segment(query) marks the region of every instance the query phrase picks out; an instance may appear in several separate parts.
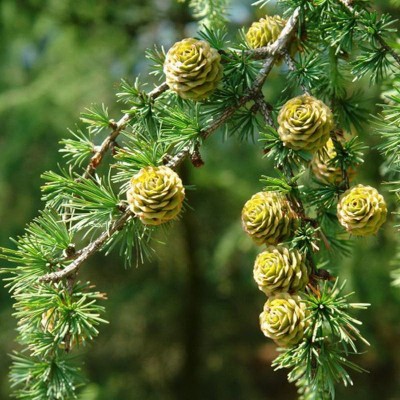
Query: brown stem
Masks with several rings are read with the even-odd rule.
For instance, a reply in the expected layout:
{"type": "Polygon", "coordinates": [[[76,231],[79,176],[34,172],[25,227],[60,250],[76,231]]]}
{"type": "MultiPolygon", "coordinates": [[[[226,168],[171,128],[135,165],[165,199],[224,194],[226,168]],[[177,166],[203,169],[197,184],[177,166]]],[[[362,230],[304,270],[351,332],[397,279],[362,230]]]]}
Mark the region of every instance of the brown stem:
{"type": "MultiPolygon", "coordinates": [[[[110,120],[110,127],[112,131],[102,143],[100,146],[96,147],[96,152],[92,157],[89,164],[86,169],[83,175],[83,178],[87,179],[93,174],[98,166],[102,161],[104,157],[106,152],[112,147],[115,142],[115,140],[126,126],[132,117],[132,115],[128,112],[117,122],[110,120]]],[[[159,96],[168,89],[166,82],[157,87],[149,93],[148,92],[148,96],[152,101],[159,96]]]]}
{"type": "Polygon", "coordinates": [[[88,245],[82,250],[77,258],[70,264],[62,270],[47,274],[40,278],[40,282],[56,282],[76,272],[79,268],[82,263],[88,259],[91,255],[95,253],[102,248],[102,247],[113,234],[122,228],[132,215],[129,209],[121,215],[108,230],[103,232],[99,237],[88,245]]]}
{"type": "Polygon", "coordinates": [[[255,99],[255,102],[264,118],[265,122],[270,126],[275,128],[275,124],[271,115],[272,109],[271,105],[266,102],[262,96],[260,96],[255,99]]]}

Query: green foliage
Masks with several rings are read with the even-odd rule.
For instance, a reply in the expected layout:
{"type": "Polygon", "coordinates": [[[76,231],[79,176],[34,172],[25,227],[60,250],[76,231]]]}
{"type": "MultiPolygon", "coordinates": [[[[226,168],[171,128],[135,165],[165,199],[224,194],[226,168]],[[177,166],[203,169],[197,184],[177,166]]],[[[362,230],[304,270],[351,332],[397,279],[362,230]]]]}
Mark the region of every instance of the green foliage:
{"type": "Polygon", "coordinates": [[[94,147],[93,142],[90,136],[89,137],[78,128],[76,132],[69,130],[69,133],[76,139],[64,139],[60,141],[60,144],[64,145],[64,148],[60,149],[60,152],[65,153],[64,156],[66,159],[68,164],[70,164],[75,167],[77,166],[81,166],[86,163],[88,159],[94,151],[94,147]]]}
{"type": "Polygon", "coordinates": [[[203,40],[209,43],[211,47],[216,49],[220,51],[225,49],[229,43],[229,41],[227,38],[228,32],[227,34],[226,26],[219,27],[215,27],[203,26],[203,28],[198,34],[200,40],[203,40]]]}
{"type": "Polygon", "coordinates": [[[68,351],[75,346],[80,346],[93,339],[99,333],[97,326],[101,323],[107,322],[99,316],[104,312],[104,307],[97,304],[97,300],[106,298],[104,294],[97,292],[93,292],[93,287],[88,282],[84,284],[77,283],[71,290],[65,290],[62,284],[58,284],[53,287],[48,285],[36,285],[35,290],[18,293],[15,297],[17,301],[14,316],[19,319],[20,341],[27,345],[32,355],[47,357],[51,356],[60,349],[68,351]]]}
{"type": "Polygon", "coordinates": [[[90,234],[93,230],[102,229],[108,229],[115,216],[119,214],[118,203],[119,205],[119,199],[113,192],[110,181],[103,181],[97,175],[94,180],[82,179],[75,175],[75,180],[72,174],[65,171],[60,175],[50,171],[41,176],[46,182],[42,188],[43,198],[50,206],[61,208],[65,222],[70,223],[70,229],[74,232],[78,232],[82,230],[86,230],[86,234],[90,234]]]}
{"type": "Polygon", "coordinates": [[[34,219],[26,228],[26,233],[15,241],[16,249],[1,248],[0,257],[16,265],[16,267],[1,270],[5,273],[13,275],[5,279],[9,288],[13,292],[18,293],[34,286],[38,279],[51,268],[64,265],[64,252],[73,242],[73,236],[59,214],[55,210],[49,209],[43,211],[40,216],[34,219]]]}
{"type": "Polygon", "coordinates": [[[377,46],[372,48],[365,47],[361,47],[362,54],[357,58],[353,65],[353,74],[360,78],[367,74],[367,73],[371,73],[371,83],[374,84],[386,77],[391,70],[391,62],[388,57],[388,51],[381,47],[377,46]]]}
{"type": "Polygon", "coordinates": [[[286,179],[285,175],[277,171],[279,176],[278,178],[271,177],[267,176],[262,176],[260,180],[264,185],[265,183],[264,190],[267,191],[276,191],[286,195],[290,193],[293,189],[296,182],[299,177],[293,178],[291,181],[287,182],[286,179]]]}
{"type": "Polygon", "coordinates": [[[288,169],[289,165],[295,168],[301,168],[305,164],[311,160],[311,153],[304,151],[296,151],[292,149],[286,148],[281,140],[280,141],[279,135],[275,128],[267,125],[264,128],[263,132],[260,133],[260,141],[263,143],[265,156],[273,160],[277,168],[288,169]]]}
{"type": "MultiPolygon", "coordinates": [[[[188,4],[203,25],[198,37],[209,42],[221,55],[225,73],[220,86],[206,102],[183,101],[163,84],[149,92],[147,82],[122,80],[117,98],[126,108],[117,123],[104,104],[86,109],[81,118],[84,128],[77,127],[71,138],[62,140],[62,152],[69,169],[61,168],[61,173],[47,172],[42,175],[46,182],[42,188],[44,211],[26,229],[25,234],[14,241],[14,248],[1,248],[0,257],[15,266],[2,269],[6,283],[15,301],[15,316],[18,320],[18,340],[24,349],[22,354],[14,354],[10,377],[17,399],[61,399],[76,398],[76,390],[81,381],[81,370],[68,354],[98,335],[104,309],[98,302],[106,297],[88,283],[79,283],[78,271],[84,261],[97,251],[110,252],[117,249],[127,265],[138,264],[153,255],[154,239],[162,228],[144,226],[129,210],[125,197],[132,177],[146,166],[170,165],[175,170],[188,155],[195,166],[201,144],[215,131],[223,131],[225,138],[235,136],[243,142],[254,140],[258,133],[266,155],[274,164],[279,177],[262,176],[265,191],[278,191],[286,197],[299,221],[289,245],[306,255],[311,278],[307,291],[303,295],[309,311],[307,336],[300,344],[283,350],[274,363],[275,369],[290,368],[289,380],[296,383],[303,399],[333,399],[337,382],[352,384],[348,370],[362,371],[348,357],[358,352],[356,340],[365,341],[357,327],[361,324],[350,313],[367,305],[348,303],[343,287],[323,281],[319,266],[348,253],[348,236],[338,224],[335,211],[338,198],[349,186],[347,170],[360,165],[364,148],[356,138],[341,145],[332,132],[337,155],[327,166],[343,168],[343,182],[324,185],[306,177],[312,154],[287,148],[280,139],[276,126],[277,105],[271,106],[257,85],[268,77],[265,60],[283,61],[281,54],[257,56],[247,46],[242,29],[237,39],[229,41],[226,29],[228,0],[190,0],[188,4]],[[113,151],[113,161],[107,166],[103,146],[113,151]],[[69,270],[76,263],[76,267],[64,277],[50,278],[69,270]],[[95,154],[95,163],[89,160],[95,154]],[[81,168],[89,163],[83,173],[81,168]]],[[[300,6],[300,20],[293,46],[300,49],[286,75],[286,99],[294,91],[305,88],[331,106],[334,112],[337,131],[361,129],[369,111],[362,106],[363,93],[349,84],[368,75],[372,85],[390,75],[397,54],[385,42],[393,37],[393,20],[385,15],[381,17],[365,8],[365,1],[352,2],[355,10],[333,0],[288,0],[280,2],[288,16],[300,6]]],[[[390,166],[398,165],[398,139],[395,134],[398,123],[398,95],[392,96],[379,122],[385,142],[380,148],[390,159],[390,166]]],[[[149,73],[162,81],[165,48],[156,46],[145,54],[152,65],[149,73]]],[[[193,257],[194,247],[189,247],[185,258],[193,257]]],[[[335,266],[328,262],[328,279],[335,266]]],[[[264,6],[268,1],[257,1],[255,5],[264,6]]],[[[194,234],[185,225],[185,234],[194,234]]]]}
{"type": "MultiPolygon", "coordinates": [[[[152,62],[150,75],[151,74],[161,80],[163,79],[163,67],[166,55],[165,50],[163,46],[159,47],[156,45],[151,49],[147,49],[145,54],[147,59],[151,61],[152,62]]],[[[129,92],[132,89],[129,89],[128,94],[129,92]]]]}
{"type": "MultiPolygon", "coordinates": [[[[134,134],[130,132],[123,133],[124,138],[128,139],[124,142],[124,146],[116,149],[115,156],[116,164],[112,165],[115,169],[115,174],[112,175],[112,180],[119,183],[122,183],[120,192],[125,194],[128,188],[129,182],[133,175],[137,173],[142,168],[146,166],[155,166],[159,164],[167,152],[166,145],[159,140],[155,140],[148,134],[149,130],[142,127],[138,126],[134,134]]],[[[158,131],[157,136],[161,135],[158,131]]]]}
{"type": "Polygon", "coordinates": [[[91,108],[87,108],[85,112],[81,113],[81,121],[87,124],[89,128],[89,133],[96,134],[100,133],[103,129],[109,126],[110,120],[107,107],[103,104],[100,106],[94,104],[91,108]]]}
{"type": "MultiPolygon", "coordinates": [[[[400,109],[400,89],[397,85],[400,69],[399,65],[394,76],[393,83],[384,95],[385,103],[381,105],[382,109],[381,113],[378,117],[374,118],[375,128],[375,133],[381,137],[381,142],[377,147],[384,157],[385,161],[382,167],[383,171],[390,180],[389,187],[396,197],[397,203],[400,201],[400,181],[399,177],[400,169],[400,139],[399,135],[400,125],[400,119],[399,115],[400,109]]],[[[398,287],[400,286],[400,248],[397,234],[396,239],[397,239],[396,252],[391,264],[395,268],[391,274],[393,279],[392,284],[398,287]]],[[[397,204],[396,215],[396,220],[398,219],[399,211],[399,207],[397,204]]],[[[398,225],[395,227],[398,229],[398,225]]]]}
{"type": "Polygon", "coordinates": [[[398,133],[400,128],[400,88],[394,88],[395,93],[387,97],[387,103],[383,105],[383,108],[381,116],[375,120],[377,134],[381,136],[383,142],[377,147],[384,156],[389,170],[395,171],[399,171],[400,163],[400,153],[398,150],[400,147],[400,138],[398,133]]]}
{"type": "MultiPolygon", "coordinates": [[[[189,6],[193,12],[193,16],[198,19],[200,24],[204,24],[206,26],[223,26],[227,21],[228,7],[230,0],[188,0],[189,6]]],[[[177,0],[180,1],[186,1],[184,0],[177,0]]]]}
{"type": "Polygon", "coordinates": [[[123,79],[121,81],[120,90],[117,94],[117,98],[122,102],[129,105],[131,108],[125,111],[140,120],[141,119],[145,119],[150,113],[151,115],[152,104],[151,100],[147,94],[144,90],[144,84],[137,77],[133,85],[127,81],[123,79]]]}
{"type": "Polygon", "coordinates": [[[180,151],[185,148],[189,148],[193,151],[201,139],[202,124],[200,117],[200,106],[191,102],[181,100],[176,103],[175,107],[168,106],[160,109],[160,117],[163,121],[162,130],[162,136],[159,141],[162,143],[166,143],[175,147],[176,151],[180,151]]]}
{"type": "Polygon", "coordinates": [[[315,207],[319,210],[328,210],[334,208],[340,195],[345,191],[334,184],[324,184],[318,181],[314,181],[315,186],[313,188],[309,188],[306,192],[307,198],[309,202],[310,206],[315,207]]]}
{"type": "Polygon", "coordinates": [[[125,224],[123,228],[116,233],[105,245],[104,249],[106,255],[110,254],[113,250],[119,246],[118,254],[124,261],[125,268],[134,265],[139,266],[139,264],[143,264],[146,260],[150,260],[154,254],[152,236],[154,229],[143,226],[137,219],[131,219],[125,224]]]}
{"type": "Polygon", "coordinates": [[[327,65],[327,61],[323,58],[318,56],[318,55],[314,50],[309,52],[299,53],[298,60],[294,60],[295,65],[295,69],[289,71],[287,76],[289,84],[293,86],[297,85],[306,87],[310,89],[314,89],[320,86],[324,80],[321,75],[321,71],[325,69],[327,65]]]}
{"type": "Polygon", "coordinates": [[[22,354],[14,353],[12,357],[14,363],[10,372],[10,378],[12,387],[17,388],[14,397],[20,399],[42,400],[45,399],[59,400],[67,398],[76,398],[75,391],[83,383],[80,368],[71,363],[71,359],[65,356],[47,361],[44,361],[38,357],[33,358],[22,354]]]}
{"type": "Polygon", "coordinates": [[[315,227],[312,220],[312,222],[305,222],[296,230],[294,238],[291,241],[291,248],[300,250],[299,251],[303,254],[311,258],[313,253],[319,251],[319,246],[318,244],[320,240],[318,233],[319,231],[319,227],[315,227]]]}
{"type": "Polygon", "coordinates": [[[341,381],[346,385],[352,385],[352,381],[347,370],[362,372],[362,368],[347,360],[347,355],[353,352],[358,352],[354,341],[359,340],[369,343],[361,336],[358,326],[362,324],[347,313],[355,309],[365,309],[369,304],[349,303],[347,299],[349,295],[343,295],[344,284],[339,285],[337,280],[333,285],[325,282],[320,293],[309,292],[304,299],[310,313],[308,318],[309,324],[307,338],[298,345],[287,350],[282,349],[280,355],[272,362],[275,369],[289,368],[291,370],[288,376],[290,381],[295,382],[299,388],[299,392],[306,398],[334,398],[335,392],[334,383],[341,381]]]}

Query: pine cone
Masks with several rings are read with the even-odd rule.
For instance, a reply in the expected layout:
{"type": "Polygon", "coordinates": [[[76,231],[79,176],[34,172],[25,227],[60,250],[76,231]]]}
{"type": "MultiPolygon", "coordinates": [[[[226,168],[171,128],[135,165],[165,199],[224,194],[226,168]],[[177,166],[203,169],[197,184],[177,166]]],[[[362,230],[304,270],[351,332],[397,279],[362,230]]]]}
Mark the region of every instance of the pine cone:
{"type": "Polygon", "coordinates": [[[314,152],[320,149],[325,145],[329,138],[330,132],[333,128],[333,115],[329,108],[321,101],[309,95],[303,95],[294,98],[285,103],[279,113],[278,118],[279,127],[278,132],[281,139],[287,147],[296,150],[304,150],[314,152]]]}
{"type": "Polygon", "coordinates": [[[174,44],[167,53],[164,65],[164,70],[167,85],[181,97],[185,99],[191,99],[197,101],[208,98],[216,88],[222,77],[223,69],[220,60],[221,58],[217,50],[211,47],[207,42],[190,38],[188,38],[174,44]]]}
{"type": "Polygon", "coordinates": [[[256,259],[253,272],[254,278],[259,287],[266,295],[271,296],[281,292],[293,293],[304,289],[309,280],[307,267],[305,257],[296,249],[291,250],[282,244],[277,246],[268,246],[266,251],[259,254],[256,259]]]}
{"type": "Polygon", "coordinates": [[[246,39],[250,47],[254,49],[266,46],[276,41],[285,25],[286,21],[279,16],[267,16],[264,18],[262,18],[258,21],[253,23],[246,34],[246,39]]]}
{"type": "Polygon", "coordinates": [[[351,234],[357,236],[365,236],[375,234],[386,220],[387,212],[387,207],[384,199],[375,188],[359,184],[345,192],[340,199],[337,208],[337,213],[340,224],[351,234]]]}
{"type": "Polygon", "coordinates": [[[127,193],[127,198],[132,212],[139,217],[143,224],[150,225],[160,225],[175,218],[180,212],[185,195],[185,191],[183,187],[182,182],[178,174],[168,167],[164,166],[154,167],[150,166],[141,169],[131,180],[131,187],[127,193]]]}
{"type": "Polygon", "coordinates": [[[286,293],[283,293],[269,298],[265,304],[263,312],[260,315],[260,324],[263,334],[275,341],[279,346],[288,347],[295,345],[303,339],[305,330],[307,326],[306,318],[308,314],[305,304],[298,295],[293,296],[286,293]]]}
{"type": "MultiPolygon", "coordinates": [[[[311,169],[317,180],[323,183],[329,184],[333,184],[337,185],[341,183],[343,179],[342,169],[338,165],[334,165],[332,161],[337,155],[332,139],[329,139],[324,147],[316,152],[311,162],[311,169]]],[[[350,182],[354,178],[355,174],[354,168],[348,168],[346,172],[350,182]]]]}
{"type": "Polygon", "coordinates": [[[274,245],[279,243],[290,237],[297,226],[297,218],[288,201],[284,196],[276,192],[259,192],[254,195],[246,202],[242,211],[242,222],[243,228],[252,238],[258,245],[265,243],[274,245]]]}

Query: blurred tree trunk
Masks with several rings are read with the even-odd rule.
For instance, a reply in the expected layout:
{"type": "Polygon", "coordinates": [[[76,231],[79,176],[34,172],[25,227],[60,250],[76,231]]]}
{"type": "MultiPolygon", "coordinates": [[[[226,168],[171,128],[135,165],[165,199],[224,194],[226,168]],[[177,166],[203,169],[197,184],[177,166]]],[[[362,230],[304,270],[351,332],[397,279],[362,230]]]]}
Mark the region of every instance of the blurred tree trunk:
{"type": "MultiPolygon", "coordinates": [[[[198,234],[196,234],[200,228],[192,210],[187,210],[182,221],[183,235],[185,258],[187,260],[185,286],[183,290],[183,337],[184,359],[179,386],[179,398],[195,400],[200,399],[200,367],[201,359],[200,354],[202,325],[201,321],[202,297],[202,281],[203,279],[198,254],[198,234]]],[[[180,172],[183,182],[191,182],[190,173],[191,166],[185,162],[180,172]]]]}

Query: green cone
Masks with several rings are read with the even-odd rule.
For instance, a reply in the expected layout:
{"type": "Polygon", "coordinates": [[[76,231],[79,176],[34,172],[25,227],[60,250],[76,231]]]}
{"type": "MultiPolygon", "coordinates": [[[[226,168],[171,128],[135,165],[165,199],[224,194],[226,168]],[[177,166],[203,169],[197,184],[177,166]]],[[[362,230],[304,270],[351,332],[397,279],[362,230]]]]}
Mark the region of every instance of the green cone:
{"type": "MultiPolygon", "coordinates": [[[[339,185],[343,181],[343,177],[342,170],[339,165],[335,165],[331,162],[337,155],[332,139],[329,139],[324,147],[315,153],[310,165],[313,173],[316,179],[322,183],[339,185]]],[[[355,174],[355,169],[350,167],[347,171],[347,175],[350,181],[354,178],[355,174]]]]}
{"type": "Polygon", "coordinates": [[[220,60],[221,58],[217,50],[211,48],[207,42],[190,38],[188,38],[174,44],[167,53],[164,65],[164,72],[166,76],[166,82],[170,89],[176,92],[180,97],[197,101],[205,99],[211,95],[218,85],[222,77],[223,69],[220,60]]]}
{"type": "Polygon", "coordinates": [[[375,234],[386,220],[387,212],[387,207],[384,199],[375,188],[359,184],[345,192],[340,199],[337,208],[337,213],[338,219],[342,226],[351,234],[357,236],[365,236],[375,234]]]}
{"type": "Polygon", "coordinates": [[[286,21],[279,16],[267,16],[264,18],[262,18],[258,21],[253,23],[246,34],[246,39],[250,47],[254,49],[266,46],[276,41],[285,25],[286,21]]]}
{"type": "Polygon", "coordinates": [[[291,250],[282,244],[277,246],[268,246],[266,251],[259,254],[256,259],[253,271],[254,278],[260,289],[269,296],[282,292],[292,293],[303,290],[309,281],[308,269],[306,263],[305,257],[296,249],[291,250]]]}
{"type": "Polygon", "coordinates": [[[153,167],[149,166],[141,169],[131,180],[131,187],[127,193],[127,198],[132,212],[146,225],[159,225],[174,219],[180,212],[185,195],[185,191],[180,178],[173,170],[165,166],[153,167]]]}
{"type": "Polygon", "coordinates": [[[309,95],[303,95],[294,98],[285,103],[279,113],[278,118],[279,127],[278,132],[281,139],[287,147],[296,150],[305,150],[310,152],[314,152],[322,148],[326,143],[330,136],[330,132],[333,128],[333,115],[329,108],[321,101],[309,95]]]}
{"type": "Polygon", "coordinates": [[[275,341],[279,346],[288,347],[298,344],[303,339],[305,330],[307,326],[306,318],[308,314],[304,303],[299,296],[293,296],[286,293],[282,293],[268,299],[264,306],[264,310],[260,315],[260,324],[263,334],[275,341]]]}
{"type": "Polygon", "coordinates": [[[243,228],[252,238],[258,245],[265,244],[277,244],[285,240],[291,236],[297,224],[297,218],[288,201],[284,196],[277,192],[259,192],[254,195],[246,202],[242,211],[242,224],[243,228]]]}

